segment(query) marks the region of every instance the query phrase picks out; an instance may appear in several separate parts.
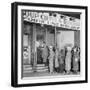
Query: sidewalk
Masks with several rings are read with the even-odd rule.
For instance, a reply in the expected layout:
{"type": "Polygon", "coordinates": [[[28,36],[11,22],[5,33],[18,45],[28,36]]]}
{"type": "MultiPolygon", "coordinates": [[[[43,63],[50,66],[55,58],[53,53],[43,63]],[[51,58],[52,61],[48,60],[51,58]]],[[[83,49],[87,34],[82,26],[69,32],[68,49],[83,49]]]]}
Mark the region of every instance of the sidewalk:
{"type": "Polygon", "coordinates": [[[48,72],[37,72],[29,73],[25,73],[24,72],[23,77],[31,77],[44,76],[51,76],[62,75],[60,76],[65,75],[80,75],[80,73],[75,74],[71,72],[69,73],[71,74],[61,73],[56,73],[58,72],[51,73],[47,71],[48,72]]]}

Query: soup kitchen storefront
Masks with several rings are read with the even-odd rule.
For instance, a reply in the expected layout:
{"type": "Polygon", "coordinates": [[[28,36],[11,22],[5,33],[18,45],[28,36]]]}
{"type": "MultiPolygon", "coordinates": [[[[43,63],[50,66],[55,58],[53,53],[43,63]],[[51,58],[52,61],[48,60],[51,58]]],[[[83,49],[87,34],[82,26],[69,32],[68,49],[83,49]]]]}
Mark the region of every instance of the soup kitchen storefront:
{"type": "MultiPolygon", "coordinates": [[[[56,49],[57,47],[59,51],[69,45],[72,47],[76,46],[80,47],[80,19],[75,17],[72,17],[67,15],[61,14],[58,12],[39,12],[41,11],[36,12],[24,10],[23,9],[22,14],[22,46],[23,50],[22,55],[23,56],[22,61],[23,62],[22,64],[23,68],[22,71],[22,76],[26,75],[26,73],[30,73],[31,74],[35,72],[48,72],[48,64],[49,62],[48,57],[49,53],[43,53],[44,48],[45,46],[47,47],[52,46],[56,49]]],[[[47,50],[46,48],[44,52],[48,52],[48,48],[47,50]]]]}

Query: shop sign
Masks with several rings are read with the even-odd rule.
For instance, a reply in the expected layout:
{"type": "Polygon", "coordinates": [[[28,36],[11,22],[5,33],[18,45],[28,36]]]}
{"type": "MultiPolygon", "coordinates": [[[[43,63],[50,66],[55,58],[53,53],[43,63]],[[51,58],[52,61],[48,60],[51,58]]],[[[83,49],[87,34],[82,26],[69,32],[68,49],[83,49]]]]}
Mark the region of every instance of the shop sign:
{"type": "Polygon", "coordinates": [[[59,27],[65,28],[69,29],[80,30],[80,19],[74,18],[75,17],[71,17],[57,13],[52,13],[52,15],[49,14],[51,13],[41,12],[36,12],[24,11],[23,16],[24,20],[27,21],[37,23],[49,25],[59,27]]]}

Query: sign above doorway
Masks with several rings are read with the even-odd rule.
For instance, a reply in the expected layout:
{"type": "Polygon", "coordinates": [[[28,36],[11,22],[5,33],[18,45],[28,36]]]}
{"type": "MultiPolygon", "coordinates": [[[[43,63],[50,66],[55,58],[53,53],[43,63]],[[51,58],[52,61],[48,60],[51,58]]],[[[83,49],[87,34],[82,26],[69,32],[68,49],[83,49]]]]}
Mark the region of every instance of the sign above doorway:
{"type": "Polygon", "coordinates": [[[80,30],[80,19],[73,17],[61,14],[57,13],[44,12],[40,12],[26,11],[24,9],[23,14],[24,21],[26,21],[34,23],[39,23],[43,25],[43,24],[48,25],[54,26],[57,27],[65,28],[75,30],[80,30]]]}

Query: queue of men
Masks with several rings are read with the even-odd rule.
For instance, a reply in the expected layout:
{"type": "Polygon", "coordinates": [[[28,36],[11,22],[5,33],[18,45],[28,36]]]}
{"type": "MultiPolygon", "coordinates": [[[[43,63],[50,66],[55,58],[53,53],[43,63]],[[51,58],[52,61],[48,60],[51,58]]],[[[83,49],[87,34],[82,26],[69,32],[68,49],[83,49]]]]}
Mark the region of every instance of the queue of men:
{"type": "Polygon", "coordinates": [[[40,55],[42,55],[43,63],[45,63],[45,65],[47,65],[49,69],[48,69],[50,73],[57,73],[72,74],[70,73],[76,74],[80,72],[80,48],[77,46],[72,47],[69,45],[66,46],[60,50],[59,49],[52,46],[46,46],[44,43],[44,46],[42,50],[42,54],[40,55]]]}

